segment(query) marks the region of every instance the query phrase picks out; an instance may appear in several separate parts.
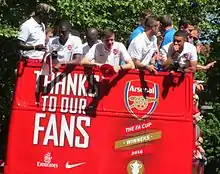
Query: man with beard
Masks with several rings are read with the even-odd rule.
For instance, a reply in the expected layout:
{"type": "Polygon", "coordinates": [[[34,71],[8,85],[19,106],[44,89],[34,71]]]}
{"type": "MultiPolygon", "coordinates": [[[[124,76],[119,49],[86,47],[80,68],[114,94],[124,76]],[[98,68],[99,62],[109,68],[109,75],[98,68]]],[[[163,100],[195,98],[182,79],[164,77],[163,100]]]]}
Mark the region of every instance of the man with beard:
{"type": "Polygon", "coordinates": [[[18,36],[18,45],[21,51],[21,56],[26,58],[33,59],[38,59],[42,60],[44,53],[46,49],[45,44],[46,39],[45,26],[44,24],[47,20],[50,12],[55,10],[55,9],[47,4],[41,3],[37,5],[35,10],[31,18],[26,21],[21,25],[20,30],[18,36]]]}
{"type": "Polygon", "coordinates": [[[52,55],[53,63],[55,63],[55,71],[57,71],[63,63],[64,64],[76,64],[80,63],[82,54],[82,43],[81,39],[77,36],[74,36],[70,34],[70,32],[71,26],[69,22],[65,20],[61,20],[59,23],[59,28],[58,33],[59,31],[59,36],[55,37],[50,39],[48,45],[48,51],[53,54],[52,55]]]}
{"type": "Polygon", "coordinates": [[[134,65],[130,56],[127,51],[125,46],[121,43],[115,41],[115,33],[109,29],[105,29],[102,34],[103,42],[98,43],[92,46],[92,47],[87,54],[86,54],[81,63],[83,65],[95,65],[100,67],[104,64],[109,64],[113,66],[115,72],[118,73],[120,69],[121,70],[133,69],[134,65]],[[120,61],[124,61],[126,63],[122,65],[120,65],[120,61]]]}
{"type": "Polygon", "coordinates": [[[157,38],[156,36],[159,30],[159,21],[156,17],[152,16],[150,16],[146,18],[144,25],[144,32],[140,34],[135,38],[132,40],[129,46],[128,51],[134,62],[136,68],[141,69],[146,69],[152,72],[156,72],[155,61],[158,59],[160,59],[157,42],[157,38]]]}

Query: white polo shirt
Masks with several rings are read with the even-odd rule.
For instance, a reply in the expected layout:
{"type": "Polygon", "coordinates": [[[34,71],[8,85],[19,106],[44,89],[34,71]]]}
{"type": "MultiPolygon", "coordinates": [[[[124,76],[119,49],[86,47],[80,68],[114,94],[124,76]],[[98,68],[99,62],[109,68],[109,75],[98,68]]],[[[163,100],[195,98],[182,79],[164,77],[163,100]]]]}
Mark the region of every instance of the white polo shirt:
{"type": "MultiPolygon", "coordinates": [[[[187,42],[185,42],[183,48],[183,50],[178,57],[179,60],[179,64],[181,68],[186,68],[190,66],[190,61],[197,61],[198,59],[197,51],[195,46],[194,45],[187,42]]],[[[171,55],[173,51],[173,43],[170,43],[164,46],[160,49],[160,52],[164,58],[165,59],[167,59],[167,57],[171,57],[171,55]]]]}
{"type": "Polygon", "coordinates": [[[132,58],[132,59],[136,59],[140,61],[142,65],[149,65],[151,59],[154,54],[158,49],[157,43],[157,39],[156,36],[154,36],[149,40],[145,32],[143,32],[133,39],[130,44],[128,50],[128,52],[132,58]]]}
{"type": "MultiPolygon", "coordinates": [[[[25,42],[26,45],[35,46],[40,44],[45,45],[46,34],[45,31],[45,25],[42,23],[40,24],[35,21],[32,17],[29,19],[21,25],[20,30],[18,35],[18,39],[25,42]]],[[[31,57],[29,58],[38,59],[42,59],[44,54],[44,51],[30,50],[28,51],[21,51],[22,56],[31,57]]]]}
{"type": "Polygon", "coordinates": [[[60,62],[64,62],[72,60],[73,55],[76,54],[82,54],[82,42],[80,38],[76,36],[70,35],[69,36],[69,37],[65,44],[66,45],[62,45],[59,41],[59,36],[55,37],[50,39],[48,43],[47,48],[49,52],[56,51],[57,51],[57,60],[60,62]]]}
{"type": "Polygon", "coordinates": [[[125,47],[122,43],[118,42],[114,42],[112,49],[109,51],[104,48],[104,44],[102,43],[98,43],[92,46],[88,53],[87,53],[85,57],[86,57],[91,61],[98,63],[105,64],[109,64],[113,66],[119,66],[120,61],[126,61],[131,60],[131,58],[127,51],[125,47]]]}
{"type": "MultiPolygon", "coordinates": [[[[87,42],[83,44],[83,55],[86,55],[88,52],[90,48],[88,44],[88,42],[87,42]]],[[[102,42],[100,41],[102,40],[96,40],[98,41],[94,44],[98,43],[102,42]]]]}

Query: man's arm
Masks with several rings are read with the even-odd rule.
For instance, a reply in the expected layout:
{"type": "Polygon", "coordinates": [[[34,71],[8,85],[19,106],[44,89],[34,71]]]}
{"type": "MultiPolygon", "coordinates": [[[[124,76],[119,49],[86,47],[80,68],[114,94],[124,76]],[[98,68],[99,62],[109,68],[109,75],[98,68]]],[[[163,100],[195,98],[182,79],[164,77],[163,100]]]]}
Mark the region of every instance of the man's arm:
{"type": "Polygon", "coordinates": [[[131,58],[130,60],[126,60],[125,63],[127,64],[120,65],[118,66],[114,66],[115,73],[116,71],[117,73],[121,70],[125,70],[134,69],[134,67],[135,67],[133,62],[131,58]]]}
{"type": "Polygon", "coordinates": [[[34,50],[34,46],[30,45],[25,45],[25,42],[24,41],[18,40],[18,46],[20,50],[26,50],[24,51],[29,50],[34,50]]]}
{"type": "Polygon", "coordinates": [[[26,45],[24,41],[20,40],[18,40],[18,45],[20,49],[21,50],[28,51],[29,50],[33,50],[42,51],[46,50],[46,47],[45,46],[41,44],[39,45],[34,45],[36,46],[32,45],[26,45]]]}
{"type": "Polygon", "coordinates": [[[54,68],[56,72],[62,65],[70,65],[68,64],[76,65],[80,65],[81,64],[81,60],[82,56],[81,54],[74,54],[73,57],[73,59],[69,61],[62,61],[56,64],[54,68]]]}
{"type": "Polygon", "coordinates": [[[217,61],[212,61],[214,62],[209,63],[206,65],[205,66],[198,64],[197,65],[196,69],[199,70],[207,70],[213,67],[214,67],[214,66],[216,62],[217,61]]]}
{"type": "Polygon", "coordinates": [[[191,52],[190,59],[190,66],[183,71],[188,72],[196,72],[198,59],[197,51],[195,46],[194,45],[191,45],[190,49],[191,47],[190,54],[191,52]]]}
{"type": "Polygon", "coordinates": [[[134,61],[135,68],[139,69],[143,69],[148,70],[151,72],[157,72],[156,67],[154,65],[150,65],[146,66],[148,65],[144,65],[140,62],[141,61],[135,58],[133,58],[133,63],[134,61]]]}
{"type": "Polygon", "coordinates": [[[27,25],[23,24],[22,24],[19,31],[18,36],[18,46],[20,50],[28,51],[29,50],[36,50],[41,51],[46,49],[44,45],[27,45],[26,42],[27,41],[30,34],[29,27],[27,25]]]}
{"type": "Polygon", "coordinates": [[[120,60],[124,62],[125,62],[125,64],[117,66],[116,70],[117,69],[122,70],[134,69],[135,67],[130,55],[129,54],[125,46],[123,45],[125,44],[120,43],[119,46],[120,56],[120,60]]]}
{"type": "Polygon", "coordinates": [[[134,69],[135,68],[134,61],[133,63],[132,59],[128,59],[130,60],[125,60],[125,63],[127,64],[121,65],[121,68],[125,70],[130,69],[134,69]]]}
{"type": "Polygon", "coordinates": [[[197,62],[195,59],[194,61],[190,61],[190,67],[184,69],[185,72],[196,72],[197,62]]]}
{"type": "Polygon", "coordinates": [[[160,53],[163,61],[162,62],[162,66],[166,67],[173,63],[173,58],[179,55],[174,49],[173,47],[173,43],[169,44],[168,44],[164,46],[160,49],[160,53]]]}
{"type": "Polygon", "coordinates": [[[172,58],[171,57],[167,57],[167,58],[163,63],[162,65],[165,67],[166,67],[172,64],[173,62],[172,58]]]}
{"type": "Polygon", "coordinates": [[[88,65],[93,66],[99,66],[99,68],[102,64],[103,66],[103,64],[93,62],[92,63],[86,55],[81,61],[80,64],[83,66],[90,66],[88,65]]]}
{"type": "Polygon", "coordinates": [[[63,61],[62,63],[62,61],[59,63],[64,64],[80,64],[81,58],[82,60],[82,55],[80,54],[74,54],[73,57],[73,59],[68,61],[63,61]]]}

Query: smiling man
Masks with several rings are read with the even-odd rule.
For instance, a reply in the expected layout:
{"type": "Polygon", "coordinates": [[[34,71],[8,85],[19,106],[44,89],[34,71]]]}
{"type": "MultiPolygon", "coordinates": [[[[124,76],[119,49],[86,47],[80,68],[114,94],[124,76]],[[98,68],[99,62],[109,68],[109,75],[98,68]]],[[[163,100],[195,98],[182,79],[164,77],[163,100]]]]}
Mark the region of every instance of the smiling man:
{"type": "Polygon", "coordinates": [[[132,60],[125,47],[122,43],[118,42],[115,41],[115,36],[114,32],[108,29],[103,30],[102,39],[103,42],[98,43],[92,46],[88,53],[85,56],[81,62],[82,65],[95,65],[100,67],[104,64],[109,64],[113,66],[116,73],[120,70],[134,69],[134,65],[132,60]],[[120,65],[120,61],[124,61],[125,63],[124,65],[120,65]]]}

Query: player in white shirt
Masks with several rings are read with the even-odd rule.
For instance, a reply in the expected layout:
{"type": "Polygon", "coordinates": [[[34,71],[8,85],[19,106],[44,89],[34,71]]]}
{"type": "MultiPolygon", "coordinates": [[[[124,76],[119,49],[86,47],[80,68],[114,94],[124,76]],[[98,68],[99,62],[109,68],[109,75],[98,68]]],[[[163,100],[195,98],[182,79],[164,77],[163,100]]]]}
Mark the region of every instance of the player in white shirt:
{"type": "Polygon", "coordinates": [[[132,40],[129,46],[128,51],[134,62],[136,68],[141,69],[146,69],[150,71],[156,72],[157,71],[155,65],[151,64],[151,60],[155,59],[158,55],[159,54],[154,54],[159,52],[158,49],[156,33],[157,34],[159,30],[159,21],[156,17],[152,16],[148,16],[145,21],[144,32],[140,34],[132,40]]]}
{"type": "Polygon", "coordinates": [[[46,4],[42,3],[40,3],[36,8],[36,9],[33,16],[22,24],[18,35],[18,44],[21,51],[22,58],[23,57],[24,57],[32,59],[42,59],[46,48],[45,45],[46,34],[45,33],[45,27],[44,23],[47,19],[51,10],[55,10],[54,8],[46,4]]]}
{"type": "Polygon", "coordinates": [[[52,53],[53,64],[54,63],[56,63],[55,68],[55,70],[58,70],[62,64],[79,64],[81,60],[82,52],[82,43],[81,39],[77,36],[74,36],[70,34],[70,32],[71,26],[69,22],[65,20],[61,20],[59,24],[59,36],[55,37],[50,39],[47,46],[48,47],[48,51],[52,53]]]}
{"type": "Polygon", "coordinates": [[[88,28],[86,31],[85,36],[86,34],[86,40],[87,42],[83,44],[83,54],[85,57],[86,53],[88,53],[89,49],[95,44],[100,42],[102,41],[98,40],[98,31],[94,28],[88,28]]]}
{"type": "Polygon", "coordinates": [[[176,70],[180,71],[189,72],[194,72],[196,71],[197,61],[198,59],[196,47],[194,45],[187,42],[187,36],[185,32],[180,30],[175,33],[173,43],[170,43],[161,48],[160,53],[161,51],[162,56],[167,60],[164,62],[164,66],[166,67],[172,65],[174,65],[176,70]]]}
{"type": "Polygon", "coordinates": [[[103,42],[93,45],[91,49],[89,51],[85,56],[81,62],[82,65],[93,65],[100,66],[104,64],[109,64],[113,66],[116,73],[117,72],[120,70],[133,69],[134,67],[133,61],[132,60],[125,47],[122,43],[118,42],[115,41],[115,36],[114,32],[108,29],[105,29],[103,33],[103,42]],[[124,65],[120,65],[120,60],[125,61],[125,64],[124,65]]]}

